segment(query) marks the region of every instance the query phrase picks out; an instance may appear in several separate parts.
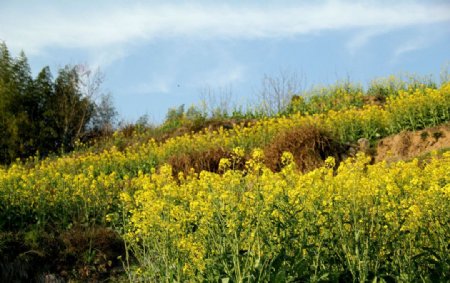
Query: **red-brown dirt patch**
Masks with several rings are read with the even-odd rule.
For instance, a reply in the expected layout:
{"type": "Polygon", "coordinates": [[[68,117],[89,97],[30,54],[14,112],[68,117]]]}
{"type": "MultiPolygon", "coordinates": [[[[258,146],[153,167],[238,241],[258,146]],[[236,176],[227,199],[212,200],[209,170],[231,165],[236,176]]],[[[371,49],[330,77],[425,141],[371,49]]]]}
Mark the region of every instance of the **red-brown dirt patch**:
{"type": "Polygon", "coordinates": [[[384,160],[392,162],[393,161],[406,160],[443,148],[450,147],[450,124],[441,125],[441,126],[415,131],[403,132],[399,134],[385,138],[379,141],[376,150],[375,163],[384,160]]]}

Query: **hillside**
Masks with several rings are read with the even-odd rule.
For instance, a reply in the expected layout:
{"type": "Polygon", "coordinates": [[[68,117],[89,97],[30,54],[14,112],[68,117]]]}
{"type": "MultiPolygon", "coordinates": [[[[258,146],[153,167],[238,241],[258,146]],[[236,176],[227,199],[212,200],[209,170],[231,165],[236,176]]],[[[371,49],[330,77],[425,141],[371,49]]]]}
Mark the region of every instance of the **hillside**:
{"type": "Polygon", "coordinates": [[[63,156],[17,163],[0,170],[0,281],[26,281],[49,278],[99,281],[109,277],[126,281],[231,281],[235,282],[362,281],[448,281],[450,272],[450,224],[450,156],[449,152],[450,86],[447,82],[438,88],[419,84],[384,92],[370,93],[340,89],[327,95],[293,99],[287,111],[275,117],[235,119],[198,124],[182,116],[173,130],[157,134],[148,130],[118,131],[108,140],[63,156]],[[421,162],[414,158],[439,149],[421,162]]]}

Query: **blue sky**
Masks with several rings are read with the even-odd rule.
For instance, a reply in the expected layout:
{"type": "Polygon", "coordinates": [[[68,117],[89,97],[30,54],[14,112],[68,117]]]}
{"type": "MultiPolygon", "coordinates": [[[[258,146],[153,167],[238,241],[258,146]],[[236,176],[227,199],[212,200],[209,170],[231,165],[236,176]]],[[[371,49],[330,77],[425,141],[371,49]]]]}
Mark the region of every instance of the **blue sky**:
{"type": "Polygon", "coordinates": [[[23,49],[28,57],[34,74],[48,64],[54,73],[63,65],[84,63],[105,73],[104,91],[110,91],[121,118],[131,122],[146,113],[152,122],[161,123],[169,107],[198,104],[207,88],[218,95],[225,90],[232,93],[232,103],[245,105],[255,101],[264,75],[276,77],[283,71],[297,73],[307,88],[319,84],[329,84],[347,78],[364,84],[375,78],[408,72],[420,75],[433,75],[437,80],[443,66],[450,63],[450,1],[216,1],[44,1],[12,1],[0,0],[0,37],[15,55],[23,49]]]}

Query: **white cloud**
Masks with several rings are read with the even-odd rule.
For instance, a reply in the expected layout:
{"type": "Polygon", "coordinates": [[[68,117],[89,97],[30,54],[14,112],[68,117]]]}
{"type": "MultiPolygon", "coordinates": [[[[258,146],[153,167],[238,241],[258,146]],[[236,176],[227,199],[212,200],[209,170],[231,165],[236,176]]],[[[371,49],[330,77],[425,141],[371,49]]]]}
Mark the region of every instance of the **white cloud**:
{"type": "Polygon", "coordinates": [[[414,38],[416,39],[405,42],[394,51],[394,58],[396,58],[406,53],[410,52],[427,47],[430,44],[428,44],[426,39],[424,38],[414,38]]]}
{"type": "Polygon", "coordinates": [[[146,95],[152,93],[169,93],[173,85],[170,78],[165,77],[161,77],[157,78],[155,77],[149,82],[140,83],[136,85],[131,87],[128,91],[128,92],[133,93],[140,95],[146,95]]]}
{"type": "Polygon", "coordinates": [[[352,38],[351,38],[347,44],[347,48],[348,50],[351,54],[355,53],[358,49],[360,49],[370,42],[370,41],[376,37],[386,33],[390,31],[390,29],[386,28],[385,29],[373,28],[374,29],[370,28],[368,29],[364,29],[361,31],[357,32],[357,34],[352,38]]]}
{"type": "MultiPolygon", "coordinates": [[[[92,5],[84,9],[73,9],[74,4],[65,6],[61,4],[52,6],[48,3],[58,4],[58,2],[37,2],[32,2],[26,9],[10,4],[0,10],[0,37],[12,48],[24,49],[28,52],[38,52],[45,47],[86,48],[107,48],[111,46],[170,37],[227,38],[241,38],[250,39],[255,38],[292,36],[319,32],[326,30],[335,30],[355,28],[378,29],[393,29],[407,26],[450,21],[450,4],[435,4],[424,2],[403,2],[391,3],[367,1],[354,4],[349,1],[326,1],[319,4],[265,4],[219,5],[143,3],[113,2],[84,3],[79,5],[92,5]]],[[[371,36],[370,32],[355,39],[353,45],[358,46],[371,36]]]]}
{"type": "Polygon", "coordinates": [[[242,81],[244,79],[246,70],[244,66],[239,64],[235,64],[237,65],[221,66],[217,67],[216,69],[209,72],[203,77],[196,80],[196,82],[203,84],[212,85],[225,86],[242,81]]]}
{"type": "Polygon", "coordinates": [[[107,50],[95,50],[91,52],[90,59],[90,64],[92,68],[106,68],[115,61],[127,57],[127,52],[122,48],[118,47],[116,48],[110,48],[107,50]]]}
{"type": "Polygon", "coordinates": [[[427,30],[423,29],[418,31],[414,35],[407,39],[402,41],[393,51],[392,60],[391,58],[391,63],[394,63],[406,54],[432,46],[441,39],[446,38],[450,35],[450,29],[447,27],[443,28],[435,28],[431,30],[427,30]]]}

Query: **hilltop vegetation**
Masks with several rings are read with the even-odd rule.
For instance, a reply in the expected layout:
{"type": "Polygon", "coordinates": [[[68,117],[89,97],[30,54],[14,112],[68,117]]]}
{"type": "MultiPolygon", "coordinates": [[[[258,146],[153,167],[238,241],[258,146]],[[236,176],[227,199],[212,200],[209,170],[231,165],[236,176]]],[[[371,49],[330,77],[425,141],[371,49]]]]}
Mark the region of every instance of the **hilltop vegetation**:
{"type": "MultiPolygon", "coordinates": [[[[185,111],[183,107],[170,111],[166,120],[160,127],[150,127],[144,123],[129,125],[90,144],[77,143],[73,152],[45,158],[38,156],[0,168],[0,282],[62,279],[99,281],[108,278],[133,282],[211,281],[240,282],[309,282],[330,281],[415,282],[446,282],[450,280],[450,152],[445,148],[419,160],[408,155],[409,161],[388,162],[374,158],[378,141],[388,136],[447,124],[450,120],[450,83],[436,84],[429,80],[377,80],[367,90],[349,83],[340,84],[291,98],[278,112],[258,111],[239,112],[213,111],[214,115],[192,107],[185,111]]],[[[424,130],[420,139],[442,141],[446,132],[424,130]]]]}

